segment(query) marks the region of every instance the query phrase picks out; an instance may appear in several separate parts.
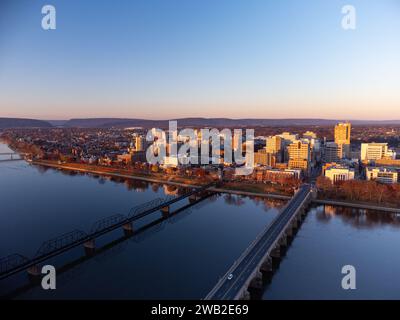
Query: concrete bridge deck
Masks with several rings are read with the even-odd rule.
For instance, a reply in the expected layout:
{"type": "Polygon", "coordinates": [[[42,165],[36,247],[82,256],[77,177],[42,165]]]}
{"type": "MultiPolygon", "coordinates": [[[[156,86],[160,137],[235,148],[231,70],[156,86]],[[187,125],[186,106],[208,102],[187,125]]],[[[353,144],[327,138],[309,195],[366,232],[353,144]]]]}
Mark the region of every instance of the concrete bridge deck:
{"type": "Polygon", "coordinates": [[[310,203],[312,196],[312,189],[310,185],[303,185],[293,197],[283,210],[277,217],[256,239],[246,250],[242,255],[219,281],[206,297],[205,300],[234,300],[248,298],[248,288],[256,282],[262,281],[262,275],[260,270],[264,268],[271,268],[271,257],[278,253],[281,244],[285,245],[287,238],[291,233],[293,228],[297,226],[298,216],[305,213],[305,207],[310,203]]]}

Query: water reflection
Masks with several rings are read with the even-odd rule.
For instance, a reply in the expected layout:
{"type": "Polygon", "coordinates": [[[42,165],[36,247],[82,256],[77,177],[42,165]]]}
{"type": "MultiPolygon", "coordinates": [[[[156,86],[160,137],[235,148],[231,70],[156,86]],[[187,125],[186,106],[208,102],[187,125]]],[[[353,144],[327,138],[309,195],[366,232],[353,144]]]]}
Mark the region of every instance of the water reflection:
{"type": "Polygon", "coordinates": [[[339,218],[342,223],[350,225],[355,228],[360,229],[368,229],[379,228],[383,226],[389,225],[393,227],[400,228],[400,214],[370,210],[325,205],[317,208],[316,215],[317,220],[322,223],[328,223],[335,218],[339,218]]]}
{"type": "Polygon", "coordinates": [[[266,287],[262,299],[400,299],[400,283],[398,279],[398,270],[400,266],[400,255],[396,254],[400,240],[399,223],[399,215],[391,213],[340,207],[324,206],[318,206],[311,208],[298,232],[270,282],[266,287]],[[343,278],[342,267],[349,264],[355,267],[357,271],[357,290],[342,290],[341,283],[343,278]]]}
{"type": "MultiPolygon", "coordinates": [[[[79,258],[82,254],[82,247],[47,262],[56,266],[61,281],[63,266],[68,261],[73,277],[65,277],[66,281],[55,292],[49,293],[35,287],[28,291],[20,289],[17,298],[78,299],[91,298],[168,299],[175,298],[198,299],[203,298],[261,230],[274,219],[284,202],[255,197],[246,197],[216,193],[204,201],[183,209],[178,214],[170,216],[168,221],[160,222],[128,241],[123,241],[109,251],[104,251],[104,259],[79,258]],[[84,265],[86,272],[77,271],[84,265]]],[[[9,170],[10,165],[1,164],[0,193],[2,197],[0,223],[0,256],[16,253],[32,257],[42,242],[75,229],[90,230],[93,222],[116,213],[127,214],[131,208],[155,199],[170,196],[178,196],[188,189],[177,186],[123,178],[113,179],[109,177],[43,167],[18,162],[12,165],[19,170],[9,170]],[[15,201],[17,195],[23,195],[23,201],[15,201]]],[[[17,277],[1,283],[0,288],[8,291],[26,286],[26,273],[20,273],[17,277]]],[[[115,233],[105,236],[96,243],[98,249],[121,235],[121,230],[115,230],[115,233]]],[[[134,225],[134,231],[153,220],[165,218],[158,211],[144,221],[134,225]]]]}
{"type": "MultiPolygon", "coordinates": [[[[109,261],[117,260],[118,256],[129,248],[129,242],[139,244],[150,238],[166,228],[167,223],[174,224],[188,217],[194,210],[210,202],[216,201],[219,195],[215,194],[200,200],[195,204],[191,205],[187,210],[186,205],[165,216],[154,220],[135,230],[130,234],[126,234],[98,248],[90,255],[83,255],[72,261],[57,267],[57,288],[60,289],[84,275],[86,269],[85,264],[92,261],[103,264],[109,261]]],[[[11,285],[12,289],[6,289],[0,290],[0,298],[11,299],[18,298],[21,294],[25,294],[36,288],[40,288],[40,282],[31,278],[29,282],[24,281],[17,287],[11,285]]]]}
{"type": "MultiPolygon", "coordinates": [[[[101,176],[97,174],[80,172],[80,171],[56,169],[48,167],[40,166],[33,166],[41,173],[45,173],[48,171],[57,171],[64,175],[70,176],[83,175],[89,176],[98,180],[100,184],[104,184],[107,180],[112,182],[124,184],[129,191],[144,192],[151,189],[153,192],[158,193],[162,188],[164,195],[179,196],[188,191],[188,188],[180,186],[168,184],[164,184],[135,179],[131,179],[122,177],[108,176],[107,175],[101,176]]],[[[228,193],[223,195],[223,197],[225,204],[239,207],[245,205],[248,199],[252,200],[257,206],[262,206],[264,211],[268,211],[272,208],[280,208],[287,202],[284,200],[267,198],[260,196],[243,196],[235,194],[230,194],[228,193]]]]}

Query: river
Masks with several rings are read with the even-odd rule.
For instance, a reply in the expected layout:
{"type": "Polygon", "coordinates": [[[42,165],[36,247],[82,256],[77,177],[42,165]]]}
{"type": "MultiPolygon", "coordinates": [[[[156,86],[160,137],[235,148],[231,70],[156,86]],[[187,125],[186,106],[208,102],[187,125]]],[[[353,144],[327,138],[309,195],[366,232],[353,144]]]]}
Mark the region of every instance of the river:
{"type": "MultiPolygon", "coordinates": [[[[230,195],[217,195],[192,208],[178,213],[175,217],[153,227],[146,232],[128,239],[123,238],[122,230],[117,230],[95,242],[98,248],[105,246],[97,255],[86,258],[82,247],[77,248],[49,261],[57,267],[57,289],[46,291],[30,283],[25,272],[4,280],[0,286],[0,295],[17,299],[202,299],[264,227],[275,218],[284,202],[230,195]]],[[[318,206],[309,211],[305,220],[261,297],[265,299],[341,299],[400,298],[400,282],[397,275],[400,265],[400,255],[396,253],[400,238],[400,218],[394,214],[330,207],[318,206]],[[341,267],[349,264],[355,266],[357,273],[357,290],[343,290],[341,286],[341,267]]],[[[183,192],[174,187],[134,180],[126,181],[33,166],[23,161],[0,162],[0,258],[15,253],[33,257],[43,242],[73,230],[89,231],[95,221],[114,214],[127,214],[132,207],[156,198],[183,192]]],[[[156,213],[133,228],[138,228],[154,219],[162,217],[160,213],[156,213]]],[[[0,144],[0,152],[7,152],[7,147],[0,144]]]]}
{"type": "MultiPolygon", "coordinates": [[[[203,298],[246,247],[265,226],[272,221],[279,211],[274,206],[282,206],[283,202],[260,199],[255,200],[235,195],[220,195],[206,200],[197,206],[179,213],[176,217],[150,230],[148,235],[144,234],[122,242],[101,254],[76,265],[57,276],[57,289],[51,292],[36,288],[19,290],[15,298],[161,298],[203,298]]],[[[124,182],[30,165],[23,161],[0,163],[0,257],[15,253],[30,257],[34,256],[42,242],[75,229],[89,231],[96,220],[115,214],[127,214],[132,207],[175,192],[175,188],[133,180],[124,182]]],[[[54,264],[58,266],[80,259],[84,248],[77,248],[55,259],[54,264]]],[[[2,282],[3,292],[26,286],[26,273],[2,282]]],[[[122,230],[118,230],[96,242],[100,246],[122,236],[122,230]]],[[[154,218],[162,217],[160,213],[155,213],[154,218]]]]}

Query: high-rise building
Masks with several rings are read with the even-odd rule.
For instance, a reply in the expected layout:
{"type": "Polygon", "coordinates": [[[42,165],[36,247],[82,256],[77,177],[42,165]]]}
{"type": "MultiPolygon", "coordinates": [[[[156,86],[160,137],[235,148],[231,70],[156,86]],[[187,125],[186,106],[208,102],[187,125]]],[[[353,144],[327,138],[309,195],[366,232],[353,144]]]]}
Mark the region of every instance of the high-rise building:
{"type": "Polygon", "coordinates": [[[396,157],[396,153],[388,148],[388,144],[386,143],[362,143],[361,146],[361,160],[364,161],[374,160],[387,159],[395,159],[396,157]]]}
{"type": "Polygon", "coordinates": [[[277,153],[281,151],[282,149],[282,138],[278,136],[271,136],[273,137],[268,137],[266,141],[266,148],[267,152],[272,153],[277,153]]]}
{"type": "Polygon", "coordinates": [[[301,169],[307,173],[310,168],[311,152],[309,143],[298,140],[291,143],[288,147],[289,163],[288,165],[290,169],[301,169]]]}
{"type": "Polygon", "coordinates": [[[267,150],[265,149],[258,150],[260,151],[254,153],[254,164],[257,165],[262,165],[266,166],[275,167],[277,161],[276,154],[267,152],[267,150]]]}
{"type": "Polygon", "coordinates": [[[326,142],[323,149],[323,161],[326,163],[339,162],[342,157],[342,145],[338,145],[337,143],[333,142],[326,142]]]}
{"type": "Polygon", "coordinates": [[[334,140],[338,145],[342,145],[342,144],[346,145],[350,145],[351,141],[351,123],[338,123],[335,127],[334,136],[334,140]]]}
{"type": "Polygon", "coordinates": [[[340,148],[340,158],[346,158],[350,157],[350,153],[351,133],[351,123],[339,123],[335,126],[334,137],[334,141],[340,148]]]}
{"type": "Polygon", "coordinates": [[[277,136],[271,136],[273,137],[268,137],[266,141],[266,152],[271,154],[275,155],[277,163],[278,162],[282,162],[283,160],[283,140],[281,137],[277,136]]]}
{"type": "Polygon", "coordinates": [[[292,134],[288,132],[283,132],[282,134],[278,135],[282,140],[283,154],[283,159],[281,159],[285,162],[288,162],[289,158],[288,149],[287,147],[292,143],[298,140],[299,138],[298,134],[292,134]]]}
{"type": "Polygon", "coordinates": [[[135,151],[137,152],[144,151],[145,145],[145,140],[143,136],[136,136],[135,139],[135,151]]]}

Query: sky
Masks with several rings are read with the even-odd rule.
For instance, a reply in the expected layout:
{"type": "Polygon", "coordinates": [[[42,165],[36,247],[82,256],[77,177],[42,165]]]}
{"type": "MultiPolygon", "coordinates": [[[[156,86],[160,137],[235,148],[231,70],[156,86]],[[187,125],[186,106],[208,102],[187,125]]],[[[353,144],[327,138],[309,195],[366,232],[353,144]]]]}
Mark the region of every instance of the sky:
{"type": "Polygon", "coordinates": [[[306,118],[391,120],[400,118],[400,0],[303,0],[105,0],[101,1],[91,0],[0,0],[0,117],[16,117],[48,119],[107,117],[166,119],[189,117],[267,118],[306,118]],[[41,9],[46,3],[56,7],[56,30],[43,30],[41,9]],[[349,4],[356,8],[356,30],[342,29],[342,7],[349,4]]]}

